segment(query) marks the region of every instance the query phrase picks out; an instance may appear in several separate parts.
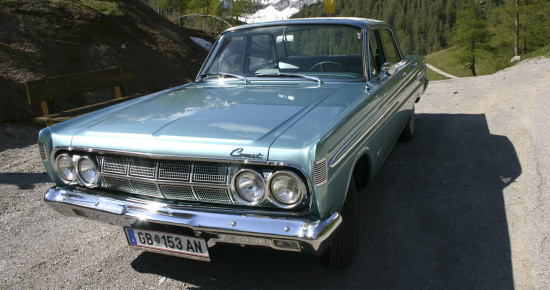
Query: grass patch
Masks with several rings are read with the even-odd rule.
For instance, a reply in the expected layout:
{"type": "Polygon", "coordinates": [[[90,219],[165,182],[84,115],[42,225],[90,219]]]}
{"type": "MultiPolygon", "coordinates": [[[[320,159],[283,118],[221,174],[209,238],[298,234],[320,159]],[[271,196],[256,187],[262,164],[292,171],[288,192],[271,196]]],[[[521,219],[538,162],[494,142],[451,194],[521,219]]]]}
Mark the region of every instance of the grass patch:
{"type": "Polygon", "coordinates": [[[550,44],[547,45],[533,52],[528,53],[522,56],[522,60],[531,58],[544,57],[550,58],[550,44]]]}
{"type": "Polygon", "coordinates": [[[426,62],[443,71],[450,74],[460,77],[466,77],[471,76],[471,72],[469,69],[465,68],[460,64],[457,63],[453,56],[451,49],[446,49],[431,54],[426,56],[426,62]]]}
{"type": "Polygon", "coordinates": [[[95,10],[104,15],[109,16],[122,16],[123,12],[120,10],[118,1],[114,0],[79,0],[79,1],[82,5],[95,10]]]}
{"type": "MultiPolygon", "coordinates": [[[[426,57],[426,61],[440,70],[459,77],[468,77],[472,76],[471,70],[455,60],[454,55],[454,48],[449,48],[431,54],[426,57]]],[[[492,74],[509,66],[509,60],[513,56],[507,57],[503,52],[497,52],[493,55],[490,55],[485,57],[481,57],[476,60],[476,71],[477,75],[487,75],[492,74]]]]}
{"type": "Polygon", "coordinates": [[[431,81],[445,80],[449,79],[451,79],[434,71],[430,69],[428,69],[426,73],[427,78],[431,81]]]}

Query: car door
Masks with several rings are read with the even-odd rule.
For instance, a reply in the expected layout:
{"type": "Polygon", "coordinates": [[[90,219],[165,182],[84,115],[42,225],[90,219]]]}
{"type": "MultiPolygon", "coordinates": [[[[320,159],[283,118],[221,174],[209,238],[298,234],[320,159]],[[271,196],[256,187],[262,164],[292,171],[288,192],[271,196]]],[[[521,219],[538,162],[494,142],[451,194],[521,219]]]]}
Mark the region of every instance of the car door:
{"type": "Polygon", "coordinates": [[[412,71],[414,67],[410,65],[408,61],[404,59],[393,34],[390,28],[384,27],[380,27],[371,31],[371,37],[369,41],[372,54],[370,57],[373,64],[373,70],[376,74],[372,77],[372,83],[376,86],[382,99],[384,115],[382,120],[385,132],[385,144],[384,153],[388,154],[404,126],[410,115],[413,103],[408,96],[413,92],[409,92],[407,83],[414,80],[412,71]]]}

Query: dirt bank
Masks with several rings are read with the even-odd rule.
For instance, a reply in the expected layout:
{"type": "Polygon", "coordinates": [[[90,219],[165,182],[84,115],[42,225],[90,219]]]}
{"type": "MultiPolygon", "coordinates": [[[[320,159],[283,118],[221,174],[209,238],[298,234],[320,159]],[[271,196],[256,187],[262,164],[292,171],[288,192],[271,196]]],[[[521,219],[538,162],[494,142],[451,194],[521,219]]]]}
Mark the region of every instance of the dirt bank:
{"type": "MultiPolygon", "coordinates": [[[[77,2],[65,0],[51,1],[1,1],[0,10],[0,121],[18,121],[31,119],[41,114],[40,105],[28,105],[24,86],[25,82],[33,79],[128,66],[133,67],[137,77],[137,83],[127,86],[127,94],[145,94],[182,84],[194,79],[207,52],[191,40],[190,36],[212,39],[212,37],[200,32],[182,29],[160,16],[138,0],[112,1],[87,1],[77,2]],[[86,6],[82,3],[108,4],[107,8],[101,9],[92,5],[86,6]]],[[[89,94],[77,101],[64,100],[55,104],[58,109],[65,109],[64,103],[70,102],[73,107],[111,97],[113,92],[107,91],[94,94],[89,94]]]]}

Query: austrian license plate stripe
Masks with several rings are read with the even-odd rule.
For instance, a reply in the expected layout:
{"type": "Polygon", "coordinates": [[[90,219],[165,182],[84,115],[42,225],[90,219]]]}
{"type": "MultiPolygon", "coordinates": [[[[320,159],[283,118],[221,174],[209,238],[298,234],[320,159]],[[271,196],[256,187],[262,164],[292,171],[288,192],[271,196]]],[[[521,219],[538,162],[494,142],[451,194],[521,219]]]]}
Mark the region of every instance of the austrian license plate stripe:
{"type": "Polygon", "coordinates": [[[124,228],[128,239],[129,245],[138,247],[147,248],[164,251],[190,256],[205,258],[209,258],[209,255],[206,243],[204,239],[162,232],[128,228],[124,228]]]}

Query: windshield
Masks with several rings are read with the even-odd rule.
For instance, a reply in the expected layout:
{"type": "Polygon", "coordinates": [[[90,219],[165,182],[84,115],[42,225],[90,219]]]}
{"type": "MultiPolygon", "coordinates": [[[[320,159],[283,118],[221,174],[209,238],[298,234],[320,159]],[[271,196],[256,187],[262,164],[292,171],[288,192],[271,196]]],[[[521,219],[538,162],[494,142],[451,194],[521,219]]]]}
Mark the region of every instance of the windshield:
{"type": "Polygon", "coordinates": [[[306,76],[327,79],[355,79],[364,77],[364,71],[362,57],[362,34],[360,28],[342,25],[289,25],[285,26],[262,27],[234,31],[223,34],[201,73],[201,78],[216,77],[222,76],[229,77],[237,75],[243,77],[275,77],[306,76]]]}

